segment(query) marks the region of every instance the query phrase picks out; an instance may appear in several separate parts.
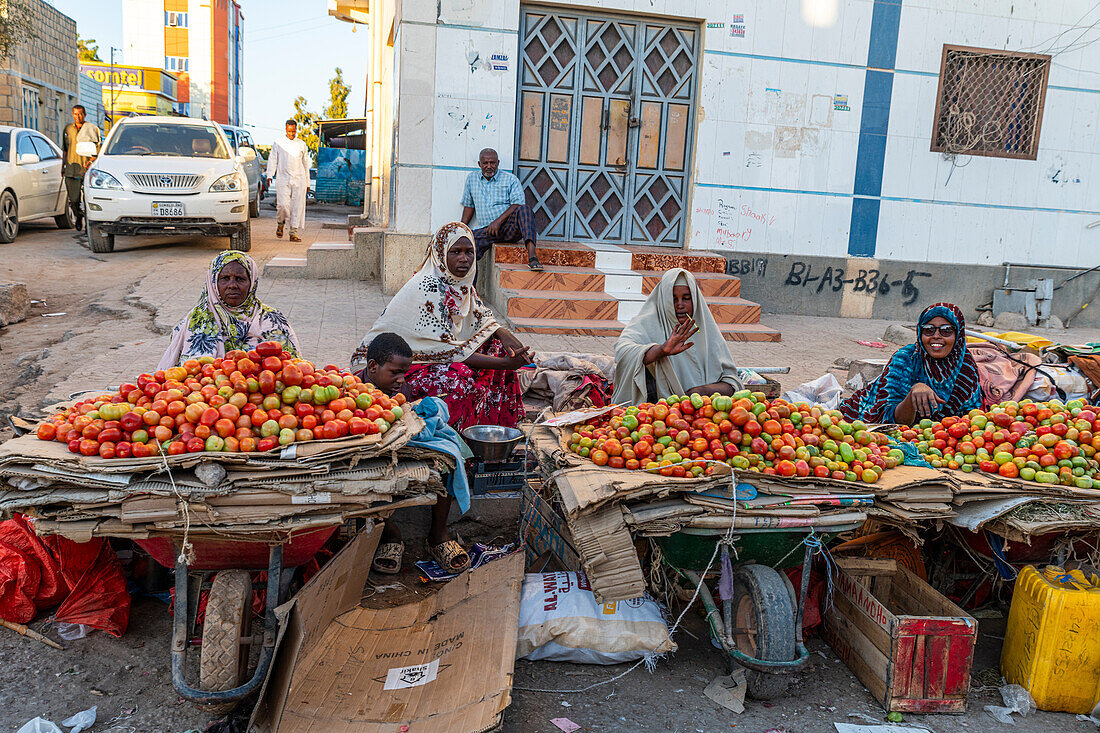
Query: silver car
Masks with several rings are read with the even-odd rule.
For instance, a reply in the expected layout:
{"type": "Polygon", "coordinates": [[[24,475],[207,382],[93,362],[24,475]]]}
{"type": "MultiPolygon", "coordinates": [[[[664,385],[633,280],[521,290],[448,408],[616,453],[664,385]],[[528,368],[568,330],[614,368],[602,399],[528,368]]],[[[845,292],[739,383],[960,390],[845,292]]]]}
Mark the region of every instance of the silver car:
{"type": "MultiPolygon", "coordinates": [[[[259,203],[263,194],[264,184],[264,168],[263,163],[258,156],[244,164],[249,190],[249,217],[259,217],[259,203]]],[[[255,150],[255,146],[250,132],[244,128],[227,125],[220,125],[228,139],[231,149],[237,149],[245,147],[255,150]]]]}

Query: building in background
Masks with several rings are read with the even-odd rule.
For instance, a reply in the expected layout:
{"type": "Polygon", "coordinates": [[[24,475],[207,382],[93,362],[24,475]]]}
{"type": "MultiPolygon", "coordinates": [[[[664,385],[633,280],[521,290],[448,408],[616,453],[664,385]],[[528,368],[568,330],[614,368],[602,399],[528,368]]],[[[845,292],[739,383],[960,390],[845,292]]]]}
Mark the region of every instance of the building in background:
{"type": "MultiPolygon", "coordinates": [[[[1031,267],[1094,267],[1100,247],[1100,18],[1100,8],[1083,1],[1060,13],[997,2],[821,0],[737,5],[726,0],[558,0],[544,4],[514,0],[329,0],[328,14],[348,22],[368,22],[372,53],[369,73],[368,210],[372,223],[402,234],[425,234],[459,215],[462,185],[484,146],[497,149],[502,168],[518,174],[540,230],[540,241],[628,248],[640,245],[724,254],[731,274],[741,276],[742,295],[773,311],[911,319],[927,302],[954,298],[969,314],[1007,280],[1005,262],[1015,277],[1056,277],[1031,267]]],[[[1090,298],[1066,287],[1054,301],[1075,305],[1090,298]]]]}
{"type": "Polygon", "coordinates": [[[106,108],[104,104],[104,85],[83,73],[78,75],[78,84],[79,90],[78,103],[85,107],[86,120],[94,124],[102,130],[106,130],[106,108]]]}
{"type": "Polygon", "coordinates": [[[101,106],[105,109],[107,117],[112,124],[120,118],[138,115],[170,115],[178,113],[177,100],[178,79],[175,73],[155,67],[131,66],[101,62],[80,62],[81,75],[102,84],[101,106]]]}
{"type": "Polygon", "coordinates": [[[222,124],[239,125],[243,123],[242,71],[243,67],[243,18],[240,5],[236,0],[122,0],[124,57],[129,64],[162,68],[177,75],[179,81],[175,104],[177,112],[186,116],[212,120],[222,124]]]}
{"type": "Polygon", "coordinates": [[[0,123],[28,127],[40,131],[59,143],[65,125],[71,120],[71,107],[79,102],[77,32],[75,21],[41,0],[28,0],[36,15],[35,37],[18,46],[12,58],[0,64],[0,123]]]}

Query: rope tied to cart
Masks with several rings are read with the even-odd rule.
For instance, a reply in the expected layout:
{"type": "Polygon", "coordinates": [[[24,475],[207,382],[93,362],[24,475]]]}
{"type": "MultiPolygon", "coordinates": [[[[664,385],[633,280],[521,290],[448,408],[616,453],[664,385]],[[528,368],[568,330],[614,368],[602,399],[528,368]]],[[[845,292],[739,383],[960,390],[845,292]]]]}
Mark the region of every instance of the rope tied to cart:
{"type": "Polygon", "coordinates": [[[184,516],[184,532],[178,559],[183,561],[185,565],[189,566],[194,563],[196,557],[193,545],[189,539],[191,519],[189,503],[178,490],[165,453],[161,450],[160,455],[178,504],[181,508],[184,516]]]}

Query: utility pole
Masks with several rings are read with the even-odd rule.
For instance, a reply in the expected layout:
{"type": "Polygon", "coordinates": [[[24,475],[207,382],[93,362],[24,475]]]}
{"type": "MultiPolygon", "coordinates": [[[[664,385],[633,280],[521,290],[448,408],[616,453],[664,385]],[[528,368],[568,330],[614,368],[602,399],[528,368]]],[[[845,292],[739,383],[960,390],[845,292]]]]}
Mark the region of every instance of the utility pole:
{"type": "MultiPolygon", "coordinates": [[[[108,114],[112,127],[115,123],[114,114],[114,107],[117,94],[116,79],[114,70],[115,62],[115,54],[116,48],[112,46],[110,49],[110,71],[109,80],[111,84],[110,107],[108,114]]],[[[116,49],[120,51],[121,49],[116,49]]]]}

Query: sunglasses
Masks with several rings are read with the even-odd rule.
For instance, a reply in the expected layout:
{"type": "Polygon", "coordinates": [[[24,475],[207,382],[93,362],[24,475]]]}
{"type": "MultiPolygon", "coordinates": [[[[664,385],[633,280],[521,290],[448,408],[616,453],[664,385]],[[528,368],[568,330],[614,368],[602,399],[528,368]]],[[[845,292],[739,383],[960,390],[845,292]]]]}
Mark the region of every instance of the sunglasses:
{"type": "Polygon", "coordinates": [[[938,326],[934,325],[924,325],[920,326],[919,331],[922,336],[934,336],[938,331],[941,336],[951,336],[956,335],[957,331],[956,326],[947,324],[938,326]]]}

